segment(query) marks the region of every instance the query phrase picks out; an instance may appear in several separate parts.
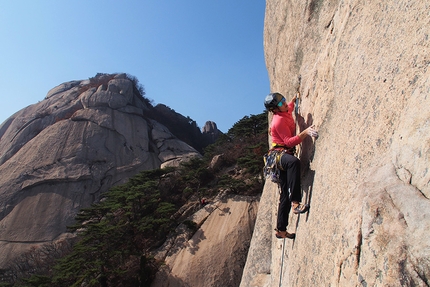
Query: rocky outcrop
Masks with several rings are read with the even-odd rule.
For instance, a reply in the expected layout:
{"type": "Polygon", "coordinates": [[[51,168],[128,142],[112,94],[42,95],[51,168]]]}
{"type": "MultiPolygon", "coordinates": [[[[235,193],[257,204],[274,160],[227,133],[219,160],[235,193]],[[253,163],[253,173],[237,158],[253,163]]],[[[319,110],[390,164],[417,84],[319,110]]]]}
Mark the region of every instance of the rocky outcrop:
{"type": "Polygon", "coordinates": [[[277,197],[274,184],[267,182],[262,197],[250,251],[240,286],[428,286],[430,282],[430,239],[428,232],[430,225],[430,173],[428,168],[430,152],[430,73],[429,4],[422,1],[303,1],[267,0],[264,38],[265,56],[272,91],[282,92],[289,100],[298,90],[302,96],[297,121],[300,129],[314,123],[321,136],[315,141],[308,140],[302,143],[300,155],[303,165],[303,200],[311,204],[310,212],[301,216],[291,215],[290,232],[296,232],[296,240],[277,240],[273,234],[277,205],[277,197]],[[271,244],[270,253],[266,244],[271,244]]]}
{"type": "MultiPolygon", "coordinates": [[[[189,117],[186,117],[174,111],[174,110],[163,104],[157,104],[154,108],[152,115],[151,114],[152,118],[161,123],[169,129],[176,137],[184,142],[189,145],[194,147],[197,151],[202,152],[206,146],[215,142],[217,137],[214,130],[212,134],[208,134],[204,132],[204,129],[200,130],[198,127],[196,122],[189,117]]],[[[211,122],[215,127],[216,129],[216,123],[211,122]]]]}
{"type": "Polygon", "coordinates": [[[182,223],[176,230],[177,237],[169,239],[157,253],[156,258],[166,263],[157,274],[156,278],[151,286],[156,287],[168,286],[172,287],[191,286],[239,286],[251,238],[257,212],[258,202],[258,197],[234,196],[221,195],[214,200],[203,206],[195,213],[190,216],[185,222],[194,222],[196,229],[190,228],[182,223]]]}
{"type": "Polygon", "coordinates": [[[207,121],[202,129],[202,133],[208,143],[214,143],[219,137],[222,133],[217,127],[216,123],[212,121],[207,121]]]}
{"type": "Polygon", "coordinates": [[[119,184],[139,171],[152,169],[168,165],[176,165],[181,160],[200,155],[195,149],[176,138],[166,127],[149,117],[151,107],[130,79],[124,74],[107,75],[103,74],[89,80],[67,82],[49,91],[45,99],[14,114],[0,126],[0,228],[0,266],[4,266],[11,259],[22,251],[34,246],[53,241],[66,231],[66,226],[72,223],[77,212],[83,208],[98,200],[100,195],[114,185],[119,184]]]}

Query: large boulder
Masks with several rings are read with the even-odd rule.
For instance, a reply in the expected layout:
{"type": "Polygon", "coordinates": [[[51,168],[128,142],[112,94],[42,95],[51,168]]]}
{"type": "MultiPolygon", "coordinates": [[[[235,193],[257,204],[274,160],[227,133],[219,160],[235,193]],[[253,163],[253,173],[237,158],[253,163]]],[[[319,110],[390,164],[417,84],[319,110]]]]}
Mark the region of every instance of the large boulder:
{"type": "Polygon", "coordinates": [[[429,169],[430,145],[430,57],[430,39],[429,6],[427,2],[414,0],[393,1],[306,1],[267,0],[264,39],[265,55],[272,91],[282,92],[289,100],[298,90],[302,96],[297,122],[301,129],[313,123],[319,131],[319,139],[303,141],[300,155],[303,165],[303,200],[312,204],[309,213],[300,216],[292,215],[289,231],[297,233],[296,240],[277,240],[271,231],[270,238],[258,234],[268,232],[263,223],[273,226],[276,217],[277,201],[274,184],[266,183],[262,201],[241,286],[428,286],[430,281],[430,238],[428,234],[430,226],[430,173],[429,169]],[[265,251],[266,246],[260,243],[271,242],[271,253],[265,251]],[[270,268],[260,262],[271,262],[270,268]]]}
{"type": "Polygon", "coordinates": [[[254,197],[233,195],[227,196],[222,193],[218,197],[201,207],[184,222],[194,222],[196,229],[187,228],[185,224],[181,224],[176,231],[177,236],[167,240],[154,257],[165,262],[151,286],[156,287],[210,286],[239,286],[253,230],[258,207],[258,197],[254,197]]]}
{"type": "Polygon", "coordinates": [[[177,165],[181,160],[200,155],[195,149],[179,140],[164,126],[148,117],[150,106],[137,90],[132,81],[124,74],[107,75],[103,74],[89,80],[64,83],[50,90],[45,99],[14,114],[0,126],[0,209],[0,267],[4,267],[7,263],[22,252],[36,245],[49,243],[58,238],[66,231],[66,226],[71,224],[80,209],[88,206],[99,199],[100,195],[114,185],[122,183],[128,178],[140,171],[153,169],[172,164],[177,165]]]}

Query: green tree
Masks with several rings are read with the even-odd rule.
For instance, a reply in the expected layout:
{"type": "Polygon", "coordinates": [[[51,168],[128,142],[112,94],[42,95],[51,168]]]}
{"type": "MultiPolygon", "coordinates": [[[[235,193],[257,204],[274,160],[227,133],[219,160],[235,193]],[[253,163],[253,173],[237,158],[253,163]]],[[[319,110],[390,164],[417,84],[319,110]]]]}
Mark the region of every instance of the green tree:
{"type": "MultiPolygon", "coordinates": [[[[223,190],[238,194],[255,194],[261,192],[262,184],[261,174],[263,163],[262,157],[267,148],[267,113],[245,117],[233,126],[226,135],[222,135],[216,143],[207,147],[203,158],[195,158],[183,163],[177,168],[166,168],[142,172],[134,176],[125,184],[111,188],[103,197],[100,202],[80,211],[76,218],[76,223],[68,229],[77,233],[78,239],[71,252],[59,260],[53,268],[45,268],[45,270],[52,270],[52,274],[37,274],[21,281],[17,286],[117,286],[150,286],[159,264],[150,255],[152,250],[162,244],[168,234],[177,226],[178,210],[189,198],[214,195],[223,190]],[[207,169],[212,158],[216,154],[224,154],[224,167],[216,170],[207,169]]],[[[196,230],[197,226],[193,221],[184,223],[192,230],[196,230]]]]}
{"type": "Polygon", "coordinates": [[[80,239],[73,249],[72,253],[61,259],[54,269],[53,283],[57,286],[80,286],[84,284],[88,286],[128,286],[124,282],[133,283],[133,286],[145,286],[141,283],[151,281],[142,275],[149,276],[147,271],[154,262],[146,251],[162,240],[171,229],[173,222],[171,216],[177,209],[173,203],[169,202],[169,198],[162,198],[158,189],[160,179],[168,171],[156,170],[154,171],[144,172],[131,179],[127,184],[113,188],[107,193],[101,202],[90,207],[82,210],[76,218],[77,223],[70,227],[71,231],[78,232],[80,239]],[[130,268],[135,271],[130,275],[130,268]]]}
{"type": "Polygon", "coordinates": [[[257,115],[245,116],[240,120],[234,124],[232,128],[230,128],[227,134],[230,138],[235,139],[254,137],[258,135],[263,133],[267,133],[268,128],[267,111],[257,115]]]}

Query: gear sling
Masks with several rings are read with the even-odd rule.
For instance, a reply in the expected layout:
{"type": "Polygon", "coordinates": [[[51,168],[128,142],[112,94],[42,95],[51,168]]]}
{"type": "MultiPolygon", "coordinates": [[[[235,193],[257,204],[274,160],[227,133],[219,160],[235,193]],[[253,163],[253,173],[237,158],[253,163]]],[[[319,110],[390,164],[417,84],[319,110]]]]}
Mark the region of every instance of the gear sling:
{"type": "Polygon", "coordinates": [[[281,158],[283,154],[287,153],[294,156],[295,151],[295,147],[290,147],[274,144],[273,143],[273,148],[268,151],[264,156],[264,162],[263,173],[265,178],[270,180],[275,183],[280,184],[280,171],[284,171],[280,163],[281,158]]]}

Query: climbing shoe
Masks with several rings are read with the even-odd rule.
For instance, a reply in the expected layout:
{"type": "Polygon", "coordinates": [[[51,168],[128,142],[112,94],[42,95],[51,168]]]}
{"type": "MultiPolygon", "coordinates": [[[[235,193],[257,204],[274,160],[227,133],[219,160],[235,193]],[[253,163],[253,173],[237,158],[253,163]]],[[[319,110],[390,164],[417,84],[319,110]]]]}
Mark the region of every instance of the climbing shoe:
{"type": "Polygon", "coordinates": [[[293,239],[295,238],[295,234],[293,233],[289,233],[286,231],[280,231],[275,229],[276,231],[275,236],[279,239],[286,238],[293,239]]]}
{"type": "Polygon", "coordinates": [[[297,214],[304,213],[308,211],[310,206],[308,205],[310,204],[302,204],[300,203],[294,206],[293,207],[293,213],[297,214]]]}

